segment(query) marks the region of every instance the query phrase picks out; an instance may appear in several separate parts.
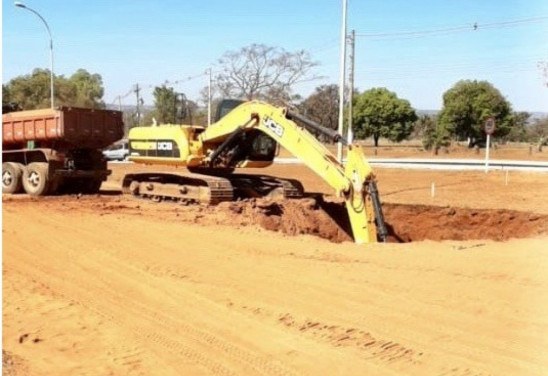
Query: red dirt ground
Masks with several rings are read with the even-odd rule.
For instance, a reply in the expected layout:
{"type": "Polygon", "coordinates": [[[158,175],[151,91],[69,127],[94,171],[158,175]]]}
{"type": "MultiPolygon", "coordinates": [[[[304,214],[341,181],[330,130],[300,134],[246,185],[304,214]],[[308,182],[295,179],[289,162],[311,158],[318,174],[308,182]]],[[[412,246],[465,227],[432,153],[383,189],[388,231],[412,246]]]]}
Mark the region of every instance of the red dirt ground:
{"type": "Polygon", "coordinates": [[[391,229],[390,244],[353,245],[349,240],[344,208],[328,187],[303,166],[273,166],[262,173],[301,179],[310,197],[293,201],[248,200],[214,206],[187,206],[156,203],[120,196],[119,187],[123,174],[141,167],[113,163],[113,174],[99,195],[34,198],[3,195],[3,326],[4,372],[8,375],[306,375],[329,374],[411,375],[540,375],[548,373],[548,252],[548,176],[544,174],[511,173],[508,186],[501,173],[376,170],[387,223],[391,229]],[[429,194],[432,181],[438,186],[434,198],[429,194]]]}

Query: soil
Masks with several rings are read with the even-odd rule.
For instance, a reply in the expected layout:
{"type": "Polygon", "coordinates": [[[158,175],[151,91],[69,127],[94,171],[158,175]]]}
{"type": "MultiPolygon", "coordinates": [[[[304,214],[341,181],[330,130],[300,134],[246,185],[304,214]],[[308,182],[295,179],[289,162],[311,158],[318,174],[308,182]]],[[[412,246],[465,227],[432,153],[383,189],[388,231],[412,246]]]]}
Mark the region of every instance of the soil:
{"type": "Polygon", "coordinates": [[[329,187],[303,166],[276,166],[256,172],[301,179],[309,196],[303,199],[279,201],[254,199],[209,206],[154,203],[119,195],[119,187],[123,174],[143,167],[112,163],[113,173],[99,195],[77,195],[37,198],[3,195],[3,366],[5,375],[95,375],[99,374],[150,375],[291,375],[330,374],[418,375],[429,374],[462,375],[548,374],[548,273],[548,177],[544,174],[511,173],[508,185],[501,173],[376,170],[390,236],[388,244],[354,245],[350,239],[345,209],[329,187]],[[431,196],[431,182],[437,186],[435,198],[431,196]]]}

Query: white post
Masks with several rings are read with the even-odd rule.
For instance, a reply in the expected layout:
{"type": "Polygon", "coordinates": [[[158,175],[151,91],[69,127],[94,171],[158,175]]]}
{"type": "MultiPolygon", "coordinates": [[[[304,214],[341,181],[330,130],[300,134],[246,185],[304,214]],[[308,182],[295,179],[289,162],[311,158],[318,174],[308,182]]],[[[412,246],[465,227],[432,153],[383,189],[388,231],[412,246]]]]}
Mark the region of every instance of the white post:
{"type": "Polygon", "coordinates": [[[486,146],[485,161],[485,173],[488,173],[489,167],[489,160],[490,142],[490,134],[487,134],[486,146]]]}
{"type": "MultiPolygon", "coordinates": [[[[346,28],[347,0],[342,0],[342,19],[341,42],[340,65],[339,90],[339,109],[338,128],[338,132],[341,136],[343,132],[344,108],[344,90],[345,82],[346,60],[346,28]]],[[[337,147],[337,157],[338,161],[342,163],[342,144],[339,140],[337,147]]]]}

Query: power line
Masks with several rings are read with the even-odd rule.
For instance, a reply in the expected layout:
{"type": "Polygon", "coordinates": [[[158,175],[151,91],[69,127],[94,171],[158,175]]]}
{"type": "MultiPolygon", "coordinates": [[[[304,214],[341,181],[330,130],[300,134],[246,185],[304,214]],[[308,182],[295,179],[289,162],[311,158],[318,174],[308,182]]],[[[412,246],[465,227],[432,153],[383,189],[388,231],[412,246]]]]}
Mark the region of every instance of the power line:
{"type": "MultiPolygon", "coordinates": [[[[178,85],[195,79],[207,75],[203,71],[202,73],[191,76],[185,78],[174,80],[166,80],[161,84],[166,86],[171,85],[178,85]]],[[[120,101],[130,95],[135,93],[136,88],[135,84],[128,92],[123,95],[116,96],[112,102],[114,105],[116,101],[120,101]]],[[[144,89],[150,89],[154,88],[158,86],[157,84],[149,84],[147,85],[143,85],[139,87],[140,92],[144,89]]]]}
{"type": "Polygon", "coordinates": [[[536,17],[506,21],[485,23],[481,24],[477,22],[470,24],[461,26],[424,30],[390,32],[376,33],[356,33],[356,36],[374,39],[402,39],[426,37],[440,35],[444,35],[463,32],[472,32],[486,29],[509,28],[527,24],[544,22],[548,20],[548,16],[540,16],[536,17]]]}

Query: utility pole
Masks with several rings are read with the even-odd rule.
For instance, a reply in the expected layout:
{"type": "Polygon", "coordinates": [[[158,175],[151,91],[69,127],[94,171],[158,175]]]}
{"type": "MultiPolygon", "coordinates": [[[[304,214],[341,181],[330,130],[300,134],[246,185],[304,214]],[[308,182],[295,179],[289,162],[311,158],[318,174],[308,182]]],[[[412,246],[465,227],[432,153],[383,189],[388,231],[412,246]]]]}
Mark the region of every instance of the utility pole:
{"type": "Polygon", "coordinates": [[[211,124],[211,105],[212,97],[211,99],[212,85],[212,71],[211,66],[208,70],[209,77],[208,90],[208,126],[212,125],[211,124]]]}
{"type": "MultiPolygon", "coordinates": [[[[342,0],[342,21],[341,40],[340,63],[339,91],[339,109],[338,128],[338,132],[341,136],[343,132],[344,110],[344,91],[345,83],[346,61],[346,44],[347,30],[346,26],[347,14],[347,0],[342,0]]],[[[338,161],[342,163],[342,144],[339,140],[337,147],[337,157],[338,161]]]]}
{"type": "Polygon", "coordinates": [[[352,30],[350,37],[349,35],[350,47],[350,60],[349,83],[349,96],[348,100],[349,102],[348,123],[347,140],[350,145],[353,141],[353,96],[354,84],[355,72],[354,68],[355,64],[355,30],[352,30]]]}
{"type": "Polygon", "coordinates": [[[176,124],[177,124],[177,110],[178,100],[179,94],[176,92],[174,92],[173,105],[173,123],[176,124]]]}
{"type": "Polygon", "coordinates": [[[140,94],[139,94],[141,89],[139,86],[138,82],[136,85],[135,83],[134,92],[136,93],[137,103],[136,107],[137,121],[137,125],[140,125],[140,117],[141,119],[140,112],[140,94]]]}

